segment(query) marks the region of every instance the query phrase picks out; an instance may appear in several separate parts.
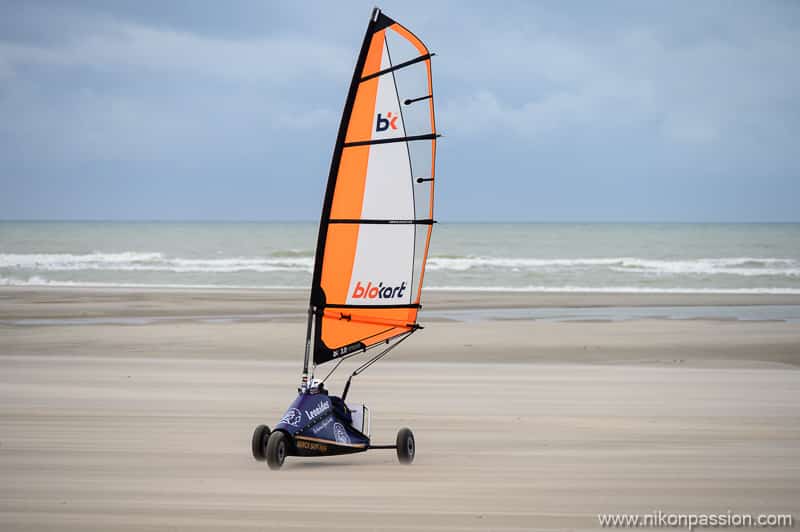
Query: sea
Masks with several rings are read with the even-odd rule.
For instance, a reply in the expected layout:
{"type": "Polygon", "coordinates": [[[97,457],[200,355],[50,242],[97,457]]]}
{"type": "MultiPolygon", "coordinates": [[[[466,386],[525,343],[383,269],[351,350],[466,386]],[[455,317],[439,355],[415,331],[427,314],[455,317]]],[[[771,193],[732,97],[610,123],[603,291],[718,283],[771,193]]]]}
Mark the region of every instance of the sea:
{"type": "MultiPolygon", "coordinates": [[[[487,223],[442,223],[435,225],[425,280],[425,290],[439,291],[683,293],[800,294],[800,224],[745,224],[487,223]]],[[[307,290],[312,277],[317,223],[235,222],[20,222],[0,221],[0,286],[200,288],[250,288],[307,290]]]]}

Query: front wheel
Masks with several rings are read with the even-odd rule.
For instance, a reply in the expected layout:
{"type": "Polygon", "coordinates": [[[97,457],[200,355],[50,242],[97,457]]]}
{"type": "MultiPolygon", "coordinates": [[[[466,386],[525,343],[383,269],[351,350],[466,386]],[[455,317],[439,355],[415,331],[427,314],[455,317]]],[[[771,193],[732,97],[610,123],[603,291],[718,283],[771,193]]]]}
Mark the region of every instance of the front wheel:
{"type": "Polygon", "coordinates": [[[415,442],[413,432],[408,428],[403,428],[397,433],[396,446],[397,455],[401,464],[410,464],[413,462],[415,455],[415,442]]]}
{"type": "Polygon", "coordinates": [[[281,431],[274,431],[269,437],[266,448],[266,460],[270,469],[277,470],[281,468],[288,452],[289,443],[286,434],[281,431]]]}
{"type": "Polygon", "coordinates": [[[270,435],[270,428],[265,425],[259,425],[255,430],[252,439],[252,453],[255,460],[260,461],[264,461],[266,457],[265,452],[267,441],[270,435]]]}

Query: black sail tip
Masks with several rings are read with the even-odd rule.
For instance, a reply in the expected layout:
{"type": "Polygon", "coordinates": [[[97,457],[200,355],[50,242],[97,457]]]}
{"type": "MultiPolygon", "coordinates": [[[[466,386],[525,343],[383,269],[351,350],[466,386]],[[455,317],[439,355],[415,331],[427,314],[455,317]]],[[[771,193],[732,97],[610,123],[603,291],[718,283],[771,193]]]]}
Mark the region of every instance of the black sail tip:
{"type": "Polygon", "coordinates": [[[373,25],[373,31],[376,32],[386,28],[390,26],[396,22],[384,14],[379,8],[375,7],[372,20],[373,25]]]}

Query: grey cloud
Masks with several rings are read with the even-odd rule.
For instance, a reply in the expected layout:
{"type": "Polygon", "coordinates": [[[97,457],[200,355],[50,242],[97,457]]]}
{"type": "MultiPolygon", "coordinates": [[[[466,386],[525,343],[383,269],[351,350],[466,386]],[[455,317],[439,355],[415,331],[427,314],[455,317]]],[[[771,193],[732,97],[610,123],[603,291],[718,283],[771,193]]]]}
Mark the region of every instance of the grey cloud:
{"type": "MultiPolygon", "coordinates": [[[[420,34],[435,52],[434,71],[439,126],[446,135],[440,146],[441,219],[797,219],[797,209],[787,198],[797,195],[800,142],[800,81],[795,56],[800,44],[797,4],[785,2],[651,2],[613,1],[600,3],[522,2],[490,3],[390,1],[381,7],[420,34]]],[[[4,217],[114,217],[119,211],[130,217],[315,218],[345,93],[371,3],[193,2],[8,2],[0,6],[0,187],[0,211],[4,217]],[[69,191],[70,203],[58,204],[58,191],[69,191]]]]}

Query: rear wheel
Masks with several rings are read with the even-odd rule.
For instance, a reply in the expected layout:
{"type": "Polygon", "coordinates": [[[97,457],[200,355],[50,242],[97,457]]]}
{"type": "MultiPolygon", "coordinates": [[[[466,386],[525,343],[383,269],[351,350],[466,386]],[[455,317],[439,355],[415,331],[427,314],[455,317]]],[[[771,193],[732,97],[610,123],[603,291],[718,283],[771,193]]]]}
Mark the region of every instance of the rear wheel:
{"type": "Polygon", "coordinates": [[[252,451],[254,459],[258,461],[264,461],[266,457],[265,452],[268,439],[270,435],[270,428],[265,425],[259,425],[254,431],[252,439],[252,451]]]}
{"type": "Polygon", "coordinates": [[[288,453],[289,443],[286,434],[281,431],[276,431],[270,434],[266,448],[266,458],[269,468],[275,470],[280,469],[288,453]]]}
{"type": "Polygon", "coordinates": [[[403,428],[397,433],[396,448],[397,455],[401,464],[410,464],[413,462],[415,455],[415,442],[413,432],[408,428],[403,428]]]}

